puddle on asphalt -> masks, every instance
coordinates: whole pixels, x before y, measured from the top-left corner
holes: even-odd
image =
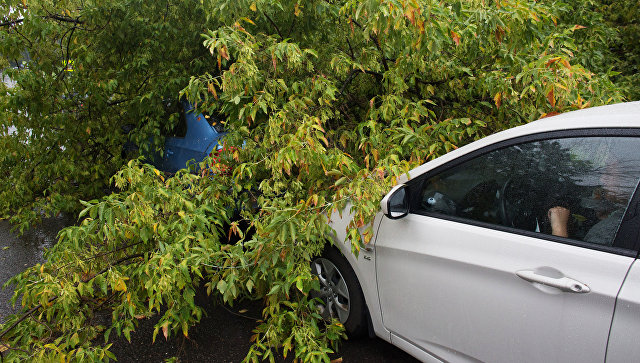
[[[40,225],[26,232],[21,237],[16,233],[11,232],[11,224],[1,219],[0,224],[0,286],[4,285],[7,280],[27,268],[43,261],[43,253],[57,242],[57,235],[58,231],[74,222],[73,218],[62,216],[58,217],[45,219]],[[0,324],[4,321],[9,314],[17,312],[19,309],[11,306],[10,301],[13,294],[11,287],[0,289]]]

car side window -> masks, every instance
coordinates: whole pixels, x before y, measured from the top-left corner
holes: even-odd
[[[451,216],[475,222],[481,222],[563,237],[611,247],[625,211],[640,177],[640,138],[630,137],[576,137],[536,141],[501,148],[479,156],[428,177],[422,184],[419,202],[414,204],[412,212]]]

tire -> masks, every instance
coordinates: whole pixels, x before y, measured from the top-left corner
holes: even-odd
[[[318,297],[323,303],[318,312],[327,320],[335,317],[343,324],[348,335],[353,338],[365,336],[368,330],[367,315],[367,310],[360,284],[357,279],[353,270],[343,255],[335,248],[328,246],[322,256],[315,258],[311,263],[312,273],[318,276],[322,290],[312,292],[312,297]]]

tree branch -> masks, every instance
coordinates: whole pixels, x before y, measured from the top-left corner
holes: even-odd
[[[355,54],[349,39],[350,38],[346,37],[347,45],[348,43],[350,54],[350,58],[351,56],[352,60],[355,60]]]
[[[387,59],[382,48],[379,40],[377,36],[378,35],[373,34],[372,37],[376,46],[376,47],[380,53],[382,62],[384,67],[385,71],[388,71],[389,69],[387,62]]]
[[[264,12],[262,12],[263,16],[265,16],[274,27],[276,31],[280,37],[281,39],[285,39],[284,38],[278,27],[272,19]]]
[[[80,260],[80,262],[85,262],[117,252],[140,244],[144,243],[144,241],[140,241],[132,244],[122,246],[113,250],[97,254],[93,256],[83,259]],[[72,263],[68,263],[56,269],[60,270],[70,265]]]
[[[389,68],[387,63],[387,59],[381,47],[380,41],[379,40],[376,34],[372,34],[371,38],[376,46],[381,55],[383,66],[386,72],[387,70],[388,72]],[[363,26],[353,19],[350,19],[351,22],[356,25],[359,29],[363,29]]]
[[[23,22],[24,21],[23,17],[22,19],[12,20],[14,21],[9,21],[1,23],[0,22],[0,27],[11,26],[19,24]]]
[[[114,263],[105,268],[90,278],[81,282],[85,283],[89,282],[97,276],[103,274],[113,267],[127,261],[135,258],[144,256],[144,252],[124,257],[118,260]],[[0,340],[9,332],[28,317],[39,309],[43,307],[43,304],[38,304],[20,317],[19,319],[6,329],[0,333]],[[61,296],[54,296],[49,299],[48,304],[58,299]]]
[[[64,67],[59,73],[56,78],[58,78],[62,75],[64,79],[64,76],[65,72],[69,66],[70,56],[70,44],[73,34],[77,28],[77,24],[73,24],[75,25],[62,36],[60,43],[61,51],[65,52],[63,48],[62,50],[63,44],[63,40],[67,33],[69,33],[69,35],[67,41],[65,56]]]
[[[46,18],[47,18],[60,21],[63,22],[65,22],[77,24],[84,24],[84,22],[77,19],[75,19],[68,17],[55,14],[52,14],[45,17]]]
[[[345,89],[350,82],[356,77],[359,71],[358,69],[352,69],[345,80],[339,92],[341,95],[343,94]]]
[[[289,38],[294,28],[295,23],[296,19],[296,17],[294,17],[291,23],[287,36]]]

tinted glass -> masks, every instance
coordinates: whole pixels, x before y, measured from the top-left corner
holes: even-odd
[[[611,245],[633,192],[640,177],[640,139],[631,137],[582,137],[539,141],[511,146],[482,155],[427,179],[423,184],[420,203],[414,207],[414,211],[447,215],[535,232],[560,236],[602,245]]]

